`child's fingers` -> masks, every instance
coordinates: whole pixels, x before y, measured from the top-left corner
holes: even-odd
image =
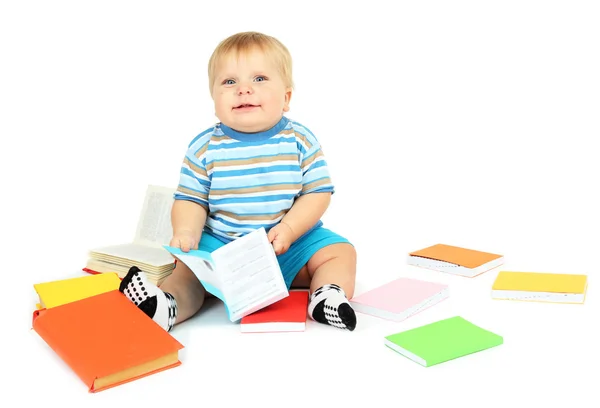
[[[180,248],[180,242],[178,238],[176,237],[172,237],[170,241],[169,246],[176,248]]]
[[[267,234],[269,242],[272,244],[277,235],[276,233],[276,229],[274,228],[272,228]]]
[[[275,239],[273,242],[273,247],[276,254],[279,255],[283,247],[283,246],[279,240]]]
[[[181,248],[183,252],[188,252],[191,248],[191,246],[189,240],[180,240],[180,244],[181,244],[180,248]]]

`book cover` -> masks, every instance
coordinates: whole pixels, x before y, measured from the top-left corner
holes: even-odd
[[[449,296],[448,286],[444,284],[408,278],[399,278],[385,284],[353,297],[349,302],[355,311],[393,321],[402,321],[440,302]]]
[[[97,392],[180,365],[178,353],[183,347],[178,341],[145,314],[119,291],[115,290],[96,295],[48,309],[36,310],[33,315],[32,328],[48,345],[76,374],[88,386],[89,392]]]
[[[288,289],[286,285],[275,253],[272,244],[269,242],[265,228],[261,227],[224,245],[212,252],[197,250],[192,250],[185,252],[180,249],[168,246],[163,247],[168,251],[179,261],[187,265],[202,283],[206,291],[223,301],[228,316],[231,322],[238,322],[243,318],[288,296]]]
[[[480,327],[459,316],[441,320],[422,326],[386,336],[384,340],[386,346],[400,354],[423,366],[428,367],[492,348],[503,344],[503,337]]]
[[[492,298],[497,299],[547,302],[556,303],[584,303],[587,289],[587,275],[583,274],[568,274],[533,272],[507,271],[500,271],[495,280],[492,287]]]
[[[95,295],[114,290],[119,289],[120,280],[116,273],[109,273],[100,275],[89,275],[34,284],[34,288],[40,298],[39,308],[51,308]]]
[[[306,327],[307,313],[309,296],[308,291],[290,291],[289,296],[241,319],[241,332],[246,333],[285,332],[293,332],[304,331]]]
[[[504,264],[504,256],[502,255],[483,251],[444,244],[438,244],[416,251],[410,252],[408,258],[408,264],[420,267],[468,277],[473,277]]]

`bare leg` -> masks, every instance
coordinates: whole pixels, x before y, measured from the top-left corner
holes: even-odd
[[[194,273],[182,262],[178,262],[172,274],[165,279],[159,287],[164,292],[170,293],[176,300],[178,312],[176,323],[180,323],[191,317],[197,313],[201,307],[204,301],[206,295],[206,291]]]
[[[340,243],[325,247],[316,252],[307,264],[307,273],[311,276],[310,291],[312,293],[317,289],[327,284],[335,284],[341,287],[349,299],[353,296],[355,288],[356,264],[357,257],[355,249],[352,245],[344,243]]]
[[[321,323],[352,331],[356,325],[356,316],[348,301],[354,294],[356,270],[356,253],[354,247],[349,244],[340,243],[325,247],[316,252],[306,265],[301,269],[292,283],[292,287],[308,287],[310,293],[309,314],[312,319]]]
[[[291,285],[291,288],[308,289],[310,286],[311,281],[311,277],[308,272],[308,268],[305,264],[298,273],[294,279]]]
[[[303,266],[296,276],[291,285],[292,288],[309,288],[311,294],[317,289],[326,284],[334,283],[341,287],[350,299],[353,295],[355,287],[356,263],[356,254],[354,249],[351,245],[345,244],[334,244],[317,251],[309,261],[308,264]]]

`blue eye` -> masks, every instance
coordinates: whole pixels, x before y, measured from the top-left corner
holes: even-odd
[[[224,81],[223,84],[228,85],[232,85],[236,82],[235,81],[231,79],[228,79]]]
[[[267,78],[263,76],[259,76],[254,79],[258,82],[261,82],[267,80]]]

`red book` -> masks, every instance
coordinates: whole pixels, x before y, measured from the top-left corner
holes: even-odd
[[[290,291],[288,296],[283,299],[245,317],[240,321],[241,332],[246,333],[285,332],[295,332],[304,331],[306,326],[308,302],[309,296],[307,291]]]
[[[183,347],[178,341],[145,314],[118,290],[114,290],[51,308],[34,311],[32,327],[48,345],[79,377],[88,387],[90,392],[100,391],[180,365],[178,353]]]

